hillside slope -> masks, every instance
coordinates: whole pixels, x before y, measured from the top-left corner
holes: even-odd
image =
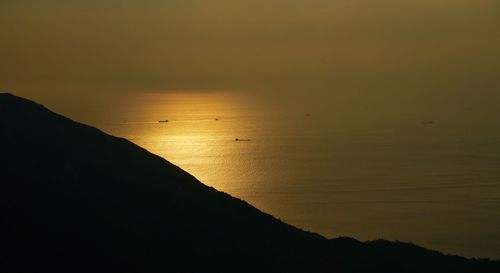
[[[407,244],[378,241],[366,243],[344,238],[328,240],[320,235],[300,230],[256,209],[247,203],[205,185],[178,167],[124,139],[111,136],[91,127],[73,121],[50,111],[38,104],[9,94],[0,94],[0,203],[1,207],[0,250],[0,271],[6,272],[329,272],[440,272],[451,270],[455,272],[500,272],[500,263],[452,257]]]

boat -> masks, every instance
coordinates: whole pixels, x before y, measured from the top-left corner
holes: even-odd
[[[251,139],[245,139],[235,138],[235,141],[251,141]]]
[[[160,120],[157,122],[161,123],[165,123],[169,121],[167,120]]]

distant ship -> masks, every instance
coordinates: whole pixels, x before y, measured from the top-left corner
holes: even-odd
[[[245,139],[235,138],[235,141],[251,141],[251,139]]]
[[[160,120],[157,122],[161,123],[165,123],[169,121],[167,120]]]

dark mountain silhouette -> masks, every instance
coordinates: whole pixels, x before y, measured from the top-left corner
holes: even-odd
[[[122,138],[117,138],[54,113],[31,101],[8,94],[0,94],[0,272],[399,272],[500,272],[500,263],[486,260],[472,260],[454,256],[448,256],[410,244],[384,241],[362,242],[348,238],[327,239],[317,234],[300,230],[256,209],[245,202],[206,186],[187,173],[169,162]]]

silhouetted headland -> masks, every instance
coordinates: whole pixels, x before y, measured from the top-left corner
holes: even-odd
[[[317,234],[300,230],[256,209],[247,203],[203,184],[175,165],[122,138],[110,136],[95,128],[78,123],[54,113],[31,101],[8,94],[0,94],[0,227],[0,272],[385,272],[500,272],[500,263],[487,260],[476,260],[446,255],[407,243],[382,241],[360,242],[351,238],[340,238],[329,240]]]

